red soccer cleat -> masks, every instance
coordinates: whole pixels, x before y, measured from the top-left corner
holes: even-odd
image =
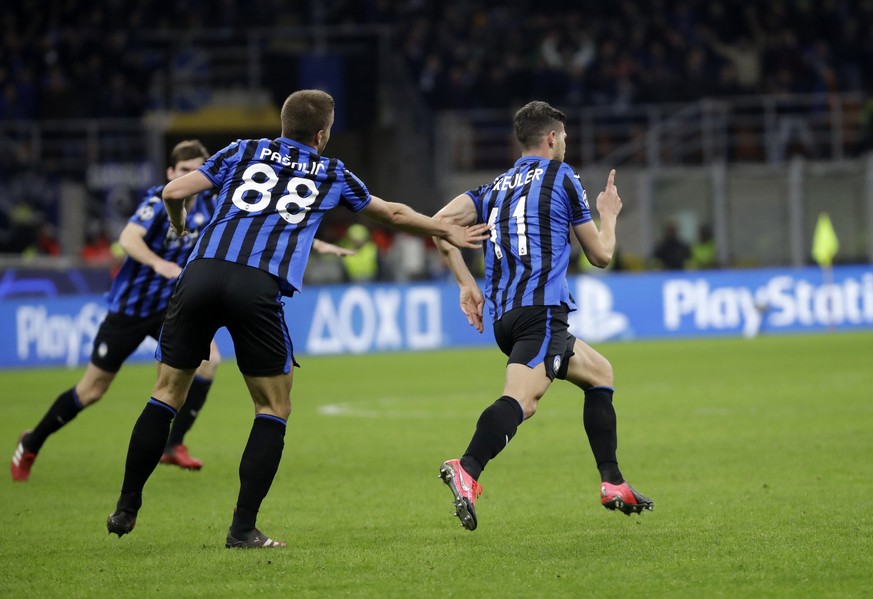
[[[604,507],[609,510],[618,510],[629,516],[631,513],[640,513],[644,510],[653,510],[654,502],[650,499],[638,493],[626,482],[616,485],[606,482],[601,482],[601,502]]]
[[[202,468],[203,464],[201,460],[192,457],[188,452],[187,447],[183,444],[179,444],[164,453],[160,459],[161,464],[175,465],[185,469],[194,470],[198,470]]]
[[[19,437],[19,441],[17,447],[10,464],[10,468],[13,481],[22,482],[28,481],[32,466],[38,454],[27,450],[23,447],[23,441],[30,431],[24,431]]]
[[[440,469],[440,477],[452,492],[455,498],[453,504],[455,508],[455,514],[460,520],[463,527],[471,531],[477,528],[477,518],[474,506],[475,501],[483,492],[482,486],[463,469],[458,458],[444,462]]]

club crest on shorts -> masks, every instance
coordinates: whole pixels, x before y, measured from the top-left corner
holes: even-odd
[[[557,354],[554,358],[553,363],[553,369],[556,374],[559,370],[561,365],[561,356]]]

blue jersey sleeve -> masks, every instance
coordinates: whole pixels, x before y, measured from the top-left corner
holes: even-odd
[[[229,170],[238,160],[238,156],[241,146],[241,140],[237,140],[217,153],[210,157],[198,170],[209,179],[213,186],[220,187],[225,179]]]
[[[128,222],[136,224],[148,229],[151,227],[159,216],[165,213],[163,202],[161,198],[161,193],[164,186],[158,186],[149,189],[134,213],[130,218]]]
[[[564,176],[563,187],[569,204],[571,225],[575,226],[583,223],[592,220],[586,192],[581,183],[579,175],[568,165],[563,165],[562,174]]]
[[[482,196],[489,185],[485,184],[471,190],[464,192],[470,197],[474,204],[476,212],[480,219],[480,222],[485,222],[482,206]]]
[[[363,182],[349,170],[344,168],[342,169],[344,184],[341,193],[341,198],[344,204],[354,212],[358,212],[364,209],[370,203],[371,199],[370,193]]]

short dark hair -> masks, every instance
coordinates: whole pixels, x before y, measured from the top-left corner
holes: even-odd
[[[308,143],[312,141],[318,131],[327,129],[334,109],[334,101],[331,95],[321,90],[299,90],[289,95],[281,108],[282,136],[303,143]]]
[[[182,141],[175,145],[170,155],[170,165],[174,168],[179,162],[196,158],[208,159],[210,155],[204,145],[196,139]]]
[[[566,124],[566,117],[564,113],[554,108],[544,101],[533,101],[520,108],[516,113],[514,119],[514,130],[517,141],[524,148],[529,148],[538,145],[551,130],[555,130],[559,122],[562,126]]]

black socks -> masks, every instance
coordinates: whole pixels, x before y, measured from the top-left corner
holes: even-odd
[[[240,490],[230,529],[235,538],[254,529],[258,511],[262,501],[269,491],[280,462],[284,446],[284,438],[286,427],[286,421],[278,417],[259,413],[255,418],[247,444],[243,453],[239,469]]]
[[[58,397],[39,423],[25,438],[23,444],[25,449],[34,453],[38,453],[47,438],[72,420],[83,409],[73,387],[63,393]]]
[[[524,413],[522,407],[513,397],[503,396],[483,411],[477,423],[476,430],[468,447],[460,461],[463,468],[471,476],[477,480],[487,464],[491,460],[504,448],[517,432],[517,427],[524,421]]]
[[[123,508],[122,503],[128,504],[141,497],[144,485],[158,464],[165,446],[171,423],[177,411],[167,404],[151,398],[135,424],[130,441],[126,461],[124,478],[121,492],[123,497],[119,501],[119,510],[136,511],[131,506]]]
[[[470,443],[461,460],[461,465],[467,473],[477,481],[488,462],[496,456],[516,434],[517,428],[524,420],[524,411],[514,398],[503,396],[485,410],[478,420],[476,430]],[[617,447],[616,415],[612,402],[614,390],[610,387],[600,386],[586,389],[583,413],[584,426],[602,481],[617,484],[623,483],[624,479],[618,466],[616,454]]]
[[[608,482],[612,484],[621,484],[624,480],[618,467],[616,453],[617,447],[616,415],[612,402],[614,390],[610,387],[600,386],[589,388],[585,393],[583,416],[584,427],[600,474],[602,482]]]
[[[182,443],[186,434],[190,429],[203,406],[212,383],[212,381],[195,376],[192,382],[185,402],[173,422],[165,450],[168,451]]]

